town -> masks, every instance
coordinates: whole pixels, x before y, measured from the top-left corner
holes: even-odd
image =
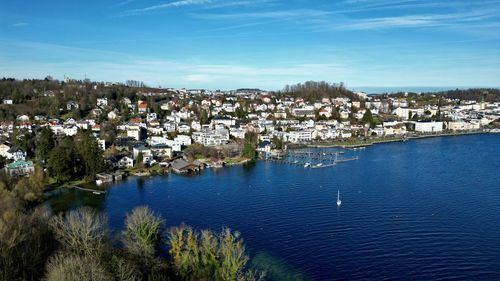
[[[103,183],[121,178],[126,171],[139,176],[167,172],[184,173],[198,171],[208,166],[216,167],[245,162],[259,157],[271,157],[283,154],[287,148],[309,145],[343,146],[361,146],[377,142],[404,140],[414,137],[447,134],[498,131],[500,114],[500,97],[496,89],[468,90],[474,92],[467,100],[453,96],[464,96],[464,91],[431,94],[405,93],[377,95],[349,91],[343,85],[323,82],[309,82],[286,87],[281,91],[275,92],[256,89],[241,89],[230,91],[214,91],[199,89],[181,89],[149,88],[139,81],[128,81],[124,83],[104,83],[66,79],[62,82],[49,77],[43,80],[26,80],[4,79],[0,81],[3,103],[0,107],[1,135],[0,156],[8,176],[24,176],[33,174],[38,164],[58,184],[81,177],[70,171],[64,171],[65,151],[54,152],[67,139],[81,139],[80,134],[91,136],[98,149],[92,158],[105,163],[95,163],[85,174],[85,179]]]

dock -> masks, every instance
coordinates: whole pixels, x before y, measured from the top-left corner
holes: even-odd
[[[73,188],[84,191],[91,192],[94,194],[104,194],[107,192],[104,190],[100,190],[85,188],[74,185],[68,187]]]
[[[344,151],[328,152],[322,152],[314,151],[316,152],[300,151],[286,151],[288,152],[282,156],[284,157],[269,157],[263,160],[265,161],[289,165],[294,166],[302,166],[305,168],[317,169],[318,168],[327,168],[336,166],[338,164],[358,160],[359,158],[358,156],[347,158],[339,158],[339,155],[344,154]]]

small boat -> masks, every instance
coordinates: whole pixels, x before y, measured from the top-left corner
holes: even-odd
[[[102,193],[95,191],[94,190],[93,194],[100,195]]]
[[[312,165],[308,162],[304,164],[304,168],[307,168],[311,166]]]
[[[340,193],[338,189],[338,191],[337,199],[336,203],[339,208],[341,204],[342,203],[340,199]]]
[[[319,163],[314,166],[316,167],[320,167],[324,165],[321,163]]]

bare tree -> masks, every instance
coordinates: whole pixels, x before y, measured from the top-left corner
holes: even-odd
[[[50,222],[51,227],[55,234],[57,239],[63,244],[68,251],[86,256],[99,257],[102,253],[107,240],[108,229],[107,228],[107,218],[103,215],[86,206],[69,212],[65,216],[61,215],[53,217]]]

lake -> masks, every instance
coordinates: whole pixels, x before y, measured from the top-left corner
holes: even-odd
[[[359,151],[346,150],[342,157],[358,156],[359,160],[339,164],[333,167],[313,169],[279,163],[259,161],[252,165],[208,169],[196,175],[187,176],[171,175],[141,179],[133,177],[109,187],[107,195],[95,195],[87,192],[74,190],[50,200],[52,207],[56,210],[83,205],[89,205],[101,209],[108,215],[111,228],[117,232],[122,228],[125,214],[137,206],[145,204],[164,217],[167,226],[185,223],[198,228],[221,229],[224,225],[242,233],[253,267],[267,269],[270,280],[500,280],[500,134],[483,134],[479,135],[428,138],[398,143],[378,144]],[[326,153],[338,150],[321,148],[305,150]],[[337,189],[341,192],[342,206],[336,207]]]

